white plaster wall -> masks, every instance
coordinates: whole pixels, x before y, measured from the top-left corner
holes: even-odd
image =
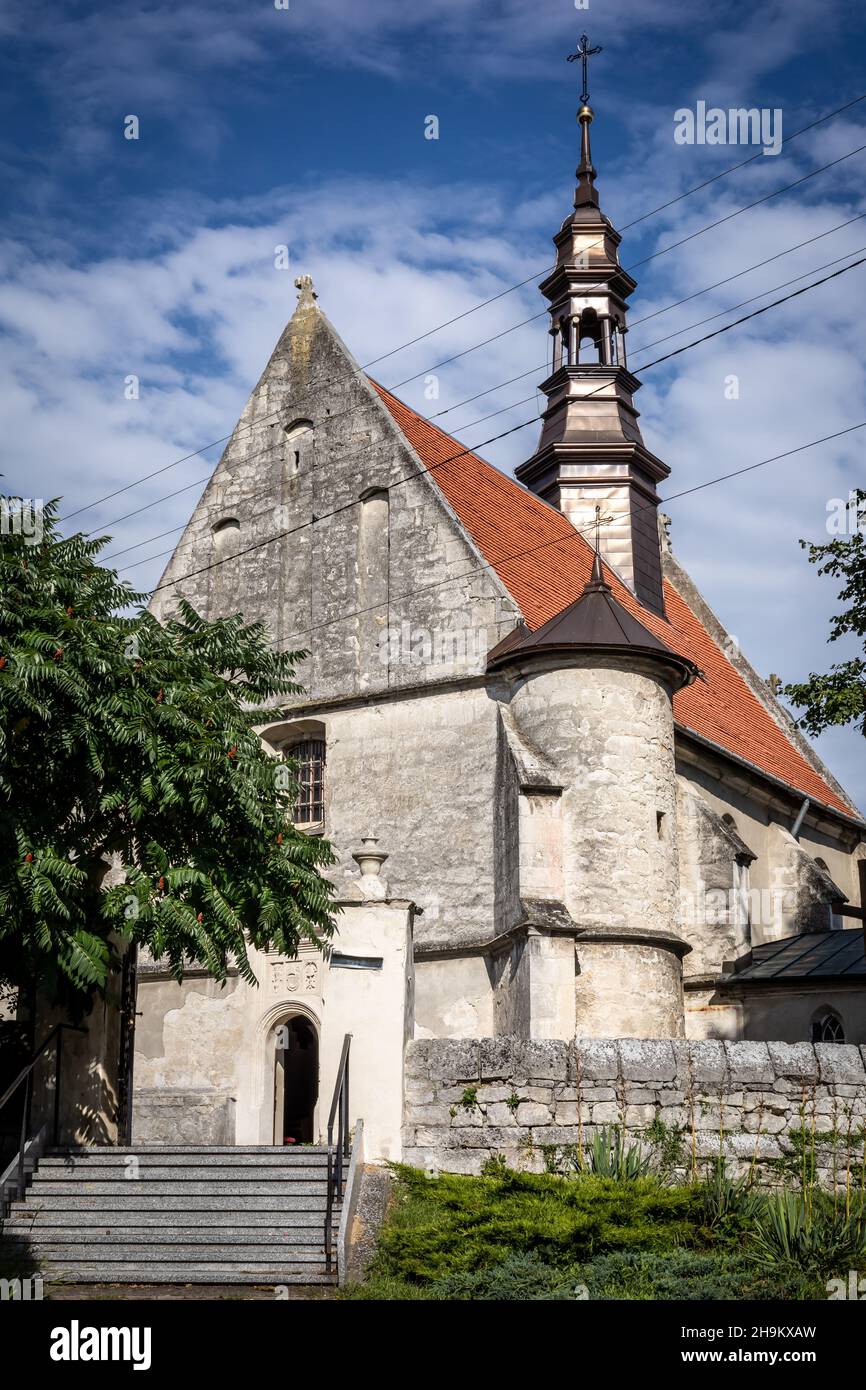
[[[750,867],[749,878],[754,901],[758,901],[757,894],[763,894],[763,901],[771,902],[773,890],[780,887],[780,874],[785,858],[781,848],[778,833],[780,826],[788,830],[790,818],[777,822],[772,806],[732,784],[728,786],[688,763],[680,763],[679,771],[684,781],[695,786],[718,815],[732,815],[738,833],[757,857]],[[811,857],[823,859],[832,878],[854,905],[860,905],[858,863],[866,854],[866,845],[861,844],[853,852],[842,832],[835,836],[827,829],[819,830],[808,822],[808,816],[799,833],[799,844]],[[804,928],[798,922],[796,912],[788,912],[779,920],[774,920],[768,912],[753,921],[752,944],[758,944]],[[688,857],[690,847],[684,842],[689,827],[682,821],[679,827],[683,854]]]
[[[323,1138],[345,1032],[351,1032],[350,1069],[350,1124],[363,1118],[365,1162],[400,1160],[403,1092],[403,1048],[413,1034],[413,979],[411,915],[405,904],[399,907],[376,903],[352,908],[343,914],[339,951],[353,955],[384,958],[381,970],[337,968],[332,962],[326,974],[320,1061],[322,1086],[320,1094],[320,1130]]]
[[[845,1030],[845,1042],[849,1044],[866,1044],[866,1009],[862,987],[830,983],[807,990],[776,988],[751,989],[742,1001],[743,1029],[741,1036],[746,1039],[772,1038],[784,1042],[810,1041],[812,1020],[815,1014],[831,1008],[840,1016]]]
[[[382,969],[349,969],[330,966],[314,946],[304,946],[296,959],[252,952],[257,986],[233,978],[221,989],[212,979],[190,978],[181,985],[143,973],[139,988],[139,1019],[136,1036],[135,1087],[140,1132],[151,1142],[271,1144],[274,1138],[275,1029],[295,1015],[307,1017],[319,1035],[319,1096],[314,1125],[318,1141],[323,1141],[344,1035],[352,1032],[350,1101],[352,1122],[363,1117],[368,1161],[399,1158],[403,1047],[413,1028],[412,914],[410,904],[375,901],[344,904],[337,949],[345,955],[382,959]],[[223,1135],[223,1114],[233,1117],[230,1135]]]
[[[334,876],[338,882],[357,875],[352,855],[365,835],[375,834],[389,857],[383,870],[392,896],[414,901],[420,909],[414,932],[419,945],[490,939],[495,895],[494,822],[497,734],[496,704],[482,687],[441,690],[410,698],[315,711],[325,725],[327,748],[325,833],[341,860]]]
[[[575,993],[576,1033],[588,1037],[680,1038],[684,1036],[682,971],[679,957],[671,951],[648,943],[618,941],[588,942],[578,939]]]
[[[416,985],[415,1036],[419,1038],[466,1038],[492,1035],[496,1030],[494,1024],[494,998],[491,977],[483,956],[475,954],[461,957],[432,959],[419,958],[416,962]]]

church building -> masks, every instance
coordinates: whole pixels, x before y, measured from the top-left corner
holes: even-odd
[[[165,618],[183,596],[208,619],[237,612],[265,624],[280,649],[307,652],[296,673],[303,692],[278,701],[260,734],[279,776],[289,755],[301,770],[296,824],[335,846],[338,930],[327,951],[303,946],[298,959],[254,955],[258,988],[233,975],[223,987],[196,969],[178,986],[155,959],[139,963],[132,1136],[135,1143],[276,1144],[321,1140],[345,1034],[352,1034],[352,1116],[364,1116],[369,1158],[400,1157],[404,1048],[409,1039],[705,1038],[866,1043],[866,963],[863,944],[866,826],[861,815],[676,561],[657,504],[670,468],[644,444],[635,401],[640,383],[628,366],[628,301],[637,283],[619,263],[620,236],[600,208],[589,140],[593,113],[585,100],[579,112],[582,145],[574,207],[554,235],[555,263],[540,287],[549,307],[548,372],[539,385],[546,401],[536,448],[511,478],[447,435],[363,372],[327,317],[308,276],[299,277],[297,303],[153,597],[152,612]]]

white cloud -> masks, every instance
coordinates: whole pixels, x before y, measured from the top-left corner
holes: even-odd
[[[360,361],[371,360],[550,263],[550,235],[566,210],[552,195],[505,201],[501,189],[442,184],[424,191],[386,181],[356,180],[219,201],[188,195],[129,210],[140,249],[70,264],[65,244],[48,245],[35,224],[0,246],[0,324],[6,483],[30,495],[63,494],[67,513],[229,432],[294,304],[293,274],[312,271],[323,307]],[[866,417],[859,314],[864,272],[860,269],[650,373],[638,398],[646,442],[674,468],[666,493],[680,491]],[[824,643],[835,594],[808,565],[796,539],[822,536],[827,499],[862,481],[864,436],[854,436],[671,503],[674,548],[759,670],[795,679],[841,655]],[[262,13],[218,2],[206,8],[111,9],[90,29],[91,55],[106,71],[88,95],[90,67],[81,53],[61,56],[66,20],[56,22],[57,51],[45,74],[65,95],[82,93],[85,139],[88,111],[117,95],[134,64],[163,72],[141,87],[155,103],[176,104],[184,72],[189,121],[208,109],[207,74],[254,66],[272,41]],[[642,268],[634,320],[834,224],[862,208],[862,161],[853,160],[789,198],[774,201]],[[623,108],[639,130],[644,157],[628,171],[603,167],[600,185],[606,209],[626,222],[736,158],[737,151],[676,153],[667,112],[633,103]],[[643,226],[656,250],[860,142],[863,129],[850,117],[774,160],[765,159]],[[453,60],[517,63],[531,16],[536,64],[545,39],[580,27],[585,16],[559,5],[528,11],[514,0],[498,8],[496,26],[463,0],[432,0],[423,22]],[[303,43],[320,53],[340,35],[328,61],[399,67],[400,44],[421,20],[418,8],[377,0],[363,7],[322,0],[316,11],[293,5]],[[76,526],[114,530],[113,552],[182,526],[195,502],[197,486],[113,527],[112,520],[206,476],[219,450],[172,469],[76,519]],[[634,329],[631,361],[642,360],[638,347],[866,243],[866,220]],[[428,402],[418,381],[399,393],[428,414],[540,365],[547,352],[546,324],[540,319],[441,369],[441,400]],[[372,368],[390,386],[539,311],[543,304],[531,285]],[[507,405],[508,411],[465,431],[473,445],[529,417],[539,371],[439,419],[451,430]],[[849,774],[863,748],[858,735],[828,738],[828,756],[865,803],[866,777]],[[481,451],[506,468],[530,454],[538,435],[535,425]],[[683,9],[641,3],[641,20],[665,28]],[[159,577],[162,560],[129,573],[142,587]],[[291,246],[292,272],[274,270],[274,246]],[[129,560],[172,547],[172,535],[142,546]],[[651,352],[657,355],[717,326],[708,323]],[[739,400],[725,400],[724,380],[734,373],[740,380]],[[140,400],[124,399],[124,378],[140,377]],[[762,56],[764,71],[788,51],[782,42]],[[346,207],[352,207],[351,241],[347,240]],[[637,258],[627,238],[623,262]]]

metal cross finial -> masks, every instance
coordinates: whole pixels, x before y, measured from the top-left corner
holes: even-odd
[[[600,552],[600,539],[601,515],[601,507],[596,504],[595,511],[595,549],[597,556]]]
[[[582,63],[582,76],[583,90],[581,94],[581,102],[586,105],[589,101],[588,82],[588,59],[602,51],[602,46],[590,47],[588,37],[585,33],[580,38],[579,44],[576,52],[568,56],[568,62],[580,59]]]

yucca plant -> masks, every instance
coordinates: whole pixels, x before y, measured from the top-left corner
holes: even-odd
[[[651,1155],[644,1155],[639,1143],[626,1145],[625,1129],[615,1126],[604,1126],[596,1132],[591,1143],[587,1146],[585,1169],[595,1175],[620,1180],[633,1180],[647,1175],[651,1167]]]
[[[768,1197],[764,1214],[755,1224],[750,1253],[757,1263],[766,1266],[789,1266],[801,1269],[829,1273],[839,1269],[858,1268],[866,1265],[866,1204],[861,1200],[846,1202],[819,1190],[812,1191],[809,1202],[800,1194],[784,1190]]]
[[[738,1178],[732,1178],[727,1172],[724,1158],[720,1156],[713,1166],[713,1170],[704,1187],[702,1195],[703,1215],[705,1224],[714,1229],[737,1224],[753,1223],[763,1214],[766,1199],[754,1189],[748,1174]]]

